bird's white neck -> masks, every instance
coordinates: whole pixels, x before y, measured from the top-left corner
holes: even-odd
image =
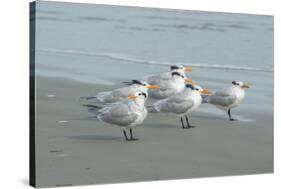
[[[179,76],[174,76],[173,79],[175,82],[184,83],[185,82],[184,78],[183,78]]]
[[[138,99],[130,100],[129,103],[133,105],[137,105],[138,107],[143,108],[145,103],[145,99],[141,98],[136,98]]]
[[[239,86],[233,86],[231,87],[235,90],[237,90],[245,92],[245,89]]]
[[[244,98],[245,94],[245,89],[244,89],[239,86],[233,86],[232,88],[234,92],[234,93],[238,100],[242,100]]]

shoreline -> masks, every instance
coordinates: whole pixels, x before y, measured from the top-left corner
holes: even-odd
[[[100,92],[113,90],[117,88],[123,87],[127,86],[123,84],[123,81],[129,81],[129,79],[117,79],[119,78],[112,79],[111,83],[105,83],[97,81],[90,82],[88,81],[81,81],[74,79],[67,78],[61,77],[55,77],[37,76],[38,80],[46,80],[50,82],[54,81],[59,81],[69,83],[74,83],[77,85],[84,86],[86,92],[76,98],[79,99],[80,97],[89,96],[94,96],[96,93]],[[204,103],[202,103],[199,108],[196,112],[205,113],[207,113],[214,116],[219,119],[219,117],[223,117],[227,118],[227,113],[224,111],[217,108],[213,105]],[[250,118],[244,117],[241,113],[242,112],[248,114],[247,112],[252,109],[246,106],[247,105],[252,105],[254,104],[250,104],[245,101],[250,99],[244,99],[240,106],[233,109],[233,112],[237,112],[239,115],[239,111],[240,112],[241,121],[250,121],[252,120]],[[266,111],[263,111],[263,109],[259,109],[259,111],[256,111],[257,116],[262,115],[269,113],[268,114],[273,116],[273,105],[272,103],[272,108],[270,112]],[[154,102],[158,99],[153,99],[149,98],[146,104],[147,104]],[[50,95],[50,96],[54,95],[57,96],[54,94],[47,94],[46,92],[46,96]],[[211,89],[212,91],[216,91],[212,88]],[[248,94],[246,94],[246,97],[248,97]],[[218,89],[221,87],[217,87]],[[248,90],[252,90],[251,88]],[[94,88],[94,90],[91,89]]]

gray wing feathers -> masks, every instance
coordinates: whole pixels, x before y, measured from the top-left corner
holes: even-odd
[[[100,110],[100,115],[99,113],[98,118],[106,122],[121,126],[127,126],[134,122],[137,118],[137,115],[132,112],[131,111],[128,106],[124,104],[124,105],[115,106],[109,107],[104,108]]]
[[[156,102],[154,106],[157,111],[170,113],[174,113],[179,114],[184,113],[188,110],[193,106],[193,101],[190,99],[185,99],[173,97],[174,98],[170,98],[158,101],[159,102]]]
[[[167,80],[171,78],[171,73],[169,72],[164,72],[166,73],[162,73],[157,75],[152,75],[145,78],[146,81],[150,84],[157,85],[163,80]]]
[[[208,103],[221,106],[228,106],[234,103],[235,99],[235,96],[230,89],[226,90],[222,90],[218,91],[213,95],[208,97]]]
[[[152,84],[156,84],[160,86],[160,88],[158,89],[151,90],[150,89],[149,94],[151,97],[162,98],[166,98],[174,94],[174,86],[175,84],[169,80],[165,81],[162,80],[157,83],[154,83]]]
[[[107,91],[98,93],[95,97],[97,99],[101,102],[104,103],[111,103],[125,99],[126,99],[127,96],[133,92],[130,91],[134,89],[133,88],[129,86],[130,87],[125,87],[113,90],[114,91]],[[95,100],[94,97],[88,97],[88,100]]]

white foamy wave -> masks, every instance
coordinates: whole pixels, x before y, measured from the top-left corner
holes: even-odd
[[[232,65],[212,64],[197,63],[183,62],[171,62],[159,61],[144,59],[139,58],[117,53],[103,53],[91,52],[83,51],[68,49],[36,49],[36,51],[40,52],[55,53],[74,54],[86,56],[95,56],[113,59],[113,60],[117,60],[129,62],[137,64],[157,65],[161,66],[165,66],[169,65],[178,64],[186,65],[197,68],[215,69],[222,70],[235,70],[248,71],[269,72],[273,72],[273,69],[264,69],[252,67],[246,67]]]

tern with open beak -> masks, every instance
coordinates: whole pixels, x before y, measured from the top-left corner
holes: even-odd
[[[223,89],[216,91],[213,95],[205,97],[203,101],[203,102],[215,105],[218,108],[227,111],[228,116],[230,121],[234,121],[237,119],[232,118],[231,113],[231,109],[232,109],[238,106],[243,100],[245,96],[245,89],[249,88],[249,85],[246,84],[241,81],[232,81],[232,86],[228,88]]]

